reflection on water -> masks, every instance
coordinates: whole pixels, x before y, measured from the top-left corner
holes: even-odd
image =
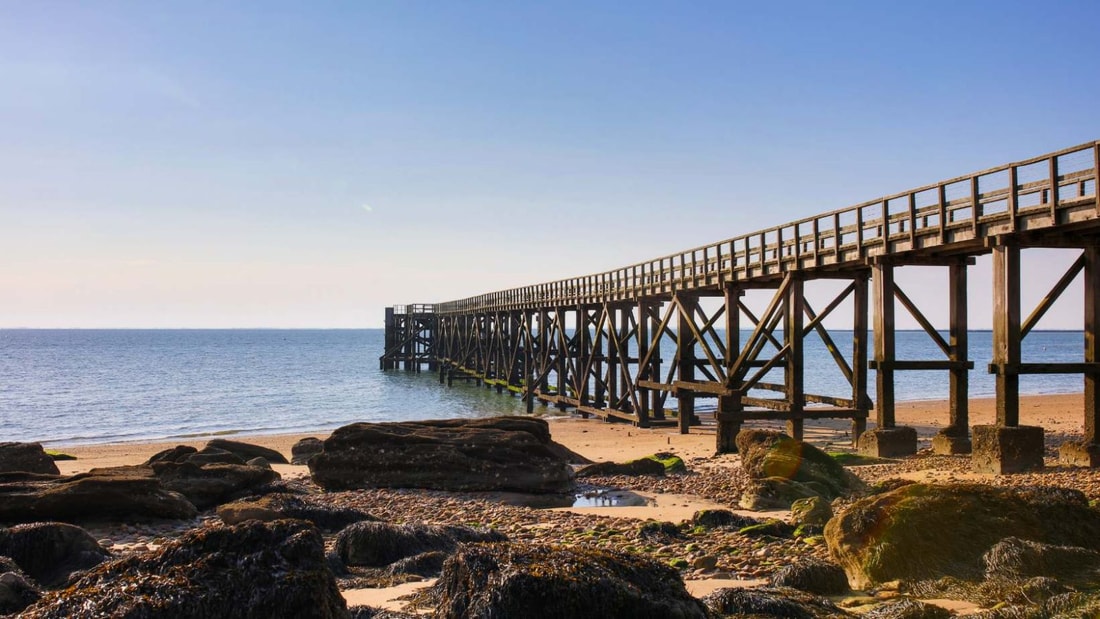
[[[615,489],[592,489],[576,495],[573,507],[619,507],[646,506],[651,504],[650,500],[633,492]]]

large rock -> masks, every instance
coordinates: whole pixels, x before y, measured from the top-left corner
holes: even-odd
[[[218,506],[217,514],[227,524],[237,524],[246,520],[255,519],[263,521],[271,521],[290,518],[310,521],[320,529],[328,531],[337,531],[357,522],[378,520],[374,516],[358,509],[334,507],[308,496],[302,496],[283,493],[273,493],[261,497],[236,501]]]
[[[491,530],[480,530],[458,525],[432,525],[419,523],[402,525],[383,522],[360,522],[348,526],[337,535],[333,548],[345,565],[373,567],[384,567],[402,559],[428,552],[452,553],[461,543],[496,542],[506,541],[506,536]]]
[[[300,440],[293,445],[291,449],[292,456],[291,463],[295,465],[303,465],[307,464],[310,458],[324,450],[324,443],[320,439],[313,437],[307,437]]]
[[[2,442],[0,446],[0,473],[7,472],[23,472],[59,475],[59,470],[51,457],[46,454],[40,443]]]
[[[231,500],[242,493],[255,490],[281,478],[279,474],[269,468],[239,464],[211,464],[199,465],[192,462],[183,462],[162,461],[153,463],[151,467],[156,477],[165,488],[180,493],[200,509],[206,509]]]
[[[21,615],[25,619],[115,617],[161,617],[211,619],[230,616],[244,619],[343,618],[350,617],[331,571],[326,567],[322,537],[318,531],[306,522],[286,520],[272,523],[251,522],[236,526],[196,529],[154,551],[104,563],[81,576],[67,588],[48,594]]]
[[[443,572],[433,591],[440,601],[434,616],[442,619],[512,617],[534,619],[568,617],[575,619],[622,617],[642,619],[702,619],[707,616],[704,606],[687,592],[679,575],[674,569],[637,555],[612,551],[501,543],[464,546],[444,564]]]
[[[576,472],[576,478],[584,478],[602,476],[665,476],[666,472],[664,464],[654,458],[642,458],[623,463],[609,462],[600,462],[585,466]]]
[[[809,557],[788,564],[779,569],[771,578],[771,585],[775,587],[787,587],[820,595],[837,595],[842,594],[850,590],[844,570],[838,565],[815,558]]]
[[[853,587],[862,588],[870,584],[900,579],[908,580],[935,579],[944,576],[972,579],[980,578],[984,571],[983,556],[1002,539],[1012,537],[1050,544],[1100,550],[1100,512],[1090,508],[1083,493],[1072,489],[1048,487],[1007,488],[976,484],[940,485],[914,484],[859,500],[829,521],[824,531],[831,555],[845,570]]]
[[[323,452],[314,456],[308,463],[314,482],[328,490],[381,487],[402,487],[462,491],[484,491],[497,490],[536,493],[568,492],[573,486],[573,473],[569,464],[552,449],[548,425],[544,420],[522,417],[499,417],[495,418],[388,423],[357,423],[337,429],[325,442]]]
[[[0,529],[0,556],[10,557],[24,573],[47,587],[57,586],[67,580],[72,572],[93,567],[101,563],[110,556],[108,551],[100,546],[95,538],[81,528],[70,524],[47,522],[21,525],[6,529]]]
[[[1073,546],[1055,545],[1009,537],[1002,540],[990,548],[983,557],[983,561],[987,578],[1024,579],[1035,577],[1049,577],[1058,579],[1075,580],[1083,577],[1093,582],[1100,581],[1100,551]]]
[[[246,461],[257,457],[261,457],[273,464],[290,464],[285,456],[276,450],[257,445],[224,439],[212,439],[207,443],[207,447],[224,450],[234,454]]]
[[[42,590],[34,580],[26,576],[16,563],[5,556],[0,556],[0,616],[18,613],[41,598]]]
[[[796,440],[780,432],[760,429],[742,430],[737,436],[736,443],[743,467],[750,480],[750,485],[741,502],[741,506],[747,509],[789,508],[797,499],[820,496],[830,500],[866,490],[863,482],[823,451],[805,442]]]
[[[191,519],[197,514],[196,507],[180,494],[165,489],[154,476],[151,468],[138,466],[98,469],[69,477],[49,476],[26,476],[16,479],[0,478],[0,522],[19,523],[47,521],[79,522],[110,519],[124,520],[157,518],[170,519]]]
[[[719,589],[701,599],[714,617],[744,618],[818,619],[848,619],[855,616],[842,610],[827,599],[793,589],[764,587],[760,588],[727,588]]]

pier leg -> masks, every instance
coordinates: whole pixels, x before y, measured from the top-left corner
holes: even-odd
[[[693,319],[691,314],[697,302],[696,296],[683,294],[678,294],[676,299],[679,303],[677,335],[678,377],[680,381],[693,381],[695,374],[695,341],[689,323]],[[694,392],[687,390],[677,390],[677,394],[679,409],[679,430],[681,434],[688,434],[690,426],[694,420]]]
[[[853,293],[853,331],[852,370],[853,374],[852,385],[852,399],[856,412],[852,424],[852,445],[857,447],[860,436],[865,432],[870,408],[870,401],[867,394],[868,378],[868,272],[863,271],[854,279],[855,287]]]
[[[872,274],[875,306],[874,321],[875,361],[877,396],[877,427],[871,431],[862,433],[857,443],[860,454],[876,457],[899,457],[916,453],[917,437],[915,429],[910,427],[897,427],[895,419],[894,364],[896,359],[895,338],[895,298],[894,265],[884,261],[877,261],[872,264]]]
[[[972,467],[976,472],[1001,474],[1020,472],[1043,467],[1044,450],[1043,427],[1019,425],[1019,376],[1017,367],[1021,360],[1020,281],[1020,247],[1012,243],[999,243],[993,247],[994,292],[993,343],[993,359],[989,369],[996,374],[996,426],[974,426],[973,431]]]
[[[933,437],[932,446],[934,453],[948,455],[970,453],[972,449],[969,433],[968,398],[969,371],[966,367],[956,367],[950,371],[949,384],[949,425]],[[949,313],[950,361],[964,363],[968,361],[967,271],[968,266],[966,260],[961,260],[957,263],[949,265]]]
[[[638,361],[640,365],[650,351],[650,318],[647,304],[641,300],[637,305],[638,318],[636,335],[637,341]],[[650,390],[639,386],[637,390],[639,409],[636,413],[638,427],[645,428],[650,427]],[[654,379],[647,374],[647,369],[639,365],[637,370],[639,379]]]
[[[1087,370],[1084,374],[1084,436],[1082,441],[1063,444],[1059,450],[1060,462],[1067,465],[1094,467],[1100,466],[1100,402],[1097,391],[1098,374]],[[1084,362],[1095,363],[1100,361],[1100,301],[1096,298],[1100,293],[1100,247],[1092,247],[1084,248]]]
[[[716,435],[716,453],[735,453],[737,449],[735,441],[742,424],[743,408],[739,391],[733,394],[719,397],[716,415],[717,430]],[[738,303],[744,291],[729,286],[724,293],[725,313],[725,342],[726,352],[725,365],[727,373],[727,386],[733,385],[728,376],[739,355],[741,347],[740,334],[740,309]]]
[[[801,276],[791,273],[791,282],[785,302],[784,333],[785,345],[789,347],[787,358],[785,376],[785,384],[790,414],[797,416],[786,421],[787,433],[796,440],[802,440],[804,421],[800,416],[804,413],[805,405],[804,372],[804,339],[803,334],[805,306],[804,301],[804,282]]]

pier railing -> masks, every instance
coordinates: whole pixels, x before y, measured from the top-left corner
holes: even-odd
[[[839,269],[879,255],[918,251],[932,255],[964,250],[994,236],[1070,224],[1095,217],[1096,189],[1100,160],[1100,142],[1091,142],[1031,159],[962,176],[666,256],[599,273],[509,289],[423,307],[440,314],[459,314],[636,300],[690,290],[719,289],[728,282],[779,277],[792,270]]]

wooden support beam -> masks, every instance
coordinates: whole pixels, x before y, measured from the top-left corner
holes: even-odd
[[[743,409],[739,391],[735,391],[719,398],[716,416],[716,453],[732,453],[736,451],[736,438],[742,424],[737,420]],[[726,368],[726,376],[725,387],[729,386],[735,360],[740,354],[741,347],[740,324],[740,301],[743,291],[733,286],[728,286],[724,292],[725,324],[725,341],[724,352]],[[817,251],[815,247],[814,254],[816,259]]]
[[[853,445],[857,444],[860,436],[866,429],[866,419],[869,413],[870,401],[867,394],[868,378],[868,288],[869,271],[862,270],[854,276],[853,307],[853,332],[851,396],[858,413],[853,419],[852,434]]]
[[[1084,261],[1084,359],[1086,363],[1093,364],[1100,363],[1100,309],[1100,267],[1100,246],[1085,247],[1083,255]],[[1084,441],[1088,444],[1096,444],[1100,439],[1100,400],[1098,390],[1099,373],[1091,372],[1084,375]],[[1096,189],[1098,197],[1097,201],[1100,206],[1100,179],[1097,180]],[[1100,168],[1100,144],[1096,149],[1096,162]]]
[[[699,301],[696,296],[678,292],[674,302],[678,309],[677,343],[678,381],[694,382],[696,365],[695,360],[695,338],[693,334],[692,321],[694,309]],[[690,425],[694,422],[694,392],[687,391],[682,393],[677,393],[679,416],[679,430],[681,434],[689,434]]]
[[[787,389],[786,395],[789,405],[789,411],[797,416],[805,407],[804,372],[805,368],[804,349],[805,334],[804,321],[806,310],[804,300],[804,280],[800,273],[791,273],[787,298],[785,302],[784,336],[785,346],[788,350],[786,357],[785,380]],[[787,421],[787,433],[798,441],[803,439],[803,424],[801,419],[793,418]]]
[[[944,433],[956,437],[969,437],[969,416],[968,407],[969,371],[973,366],[968,357],[967,270],[969,264],[965,261],[961,261],[949,266],[949,360],[959,364],[967,364],[950,368],[949,381],[949,424]]]
[[[896,360],[894,307],[895,291],[893,265],[886,262],[876,262],[872,267],[872,274],[875,310],[874,315],[874,347],[876,366],[876,394],[877,398],[876,419],[879,428],[895,428],[894,370],[892,365]]]
[[[993,365],[1004,366],[1021,363],[1020,288],[1020,247],[1009,243],[1001,243],[993,247],[993,284],[994,292],[993,313]],[[996,376],[996,403],[997,425],[1008,427],[1019,426],[1019,374],[998,372]]]

